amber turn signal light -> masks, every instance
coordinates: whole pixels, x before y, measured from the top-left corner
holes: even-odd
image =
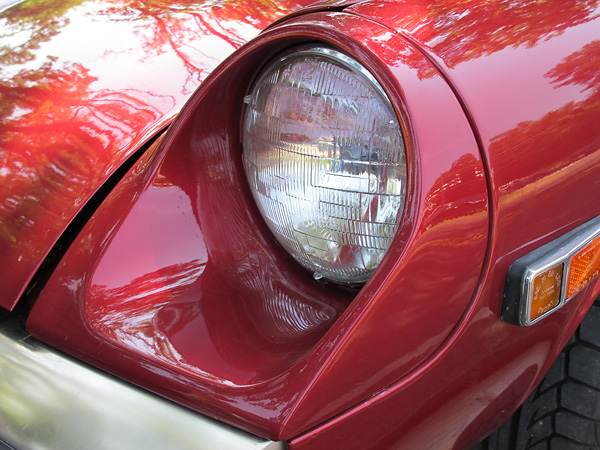
[[[516,260],[509,268],[506,280],[503,300],[502,319],[506,322],[521,326],[530,326],[563,306],[580,291],[600,275],[600,216],[593,220]]]
[[[562,280],[563,264],[559,264],[546,271],[539,274],[533,280],[533,288],[531,305],[530,310],[530,319],[533,321],[545,314],[559,305],[560,301],[562,286]]]
[[[567,287],[567,299],[574,295],[600,274],[600,238],[597,238],[586,246],[571,259]]]

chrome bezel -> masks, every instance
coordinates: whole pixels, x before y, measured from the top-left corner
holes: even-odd
[[[290,60],[314,56],[325,58],[337,65],[362,77],[368,85],[380,98],[397,125],[402,143],[405,159],[409,159],[406,152],[406,139],[400,116],[397,112],[390,98],[383,87],[368,69],[352,57],[322,42],[315,42],[291,47],[269,61],[258,73],[249,85],[249,90],[244,99],[245,107],[242,115],[244,124],[246,120],[247,108],[253,101],[254,86],[262,81],[263,77],[275,66]],[[304,268],[312,273],[314,280],[324,283],[330,282],[353,288],[360,288],[368,281],[378,266],[363,278],[357,278],[353,280],[340,280],[322,273],[319,268],[305,263],[292,254],[291,256]],[[397,232],[406,207],[406,194],[405,192],[401,207],[397,213],[394,224],[395,228],[392,238]],[[242,142],[246,141],[242,133]],[[385,251],[389,250],[390,245]]]
[[[594,240],[600,236],[600,216],[547,245],[551,247],[545,255],[527,266],[522,279],[521,288],[521,305],[519,321],[520,326],[530,326],[538,322],[559,309],[570,301],[577,293],[567,299],[567,282],[570,268],[571,258]],[[531,321],[530,313],[533,295],[533,281],[540,274],[562,263],[562,282],[560,296],[558,305]]]

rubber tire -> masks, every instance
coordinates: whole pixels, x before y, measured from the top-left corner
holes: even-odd
[[[577,450],[600,449],[600,300],[597,299],[575,333],[540,384],[516,413],[499,429],[483,441],[475,446],[472,450]]]

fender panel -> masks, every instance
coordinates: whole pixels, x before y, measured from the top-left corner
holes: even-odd
[[[123,162],[171,120],[201,81],[230,53],[277,19],[312,2],[296,0],[211,3],[186,1],[145,4],[141,2],[102,2],[90,0],[68,2],[20,3],[0,13],[0,43],[13,51],[3,51],[0,60],[0,256],[3,266],[0,282],[0,306],[12,310],[41,263],[71,221],[96,191]]]
[[[246,430],[277,440],[290,438],[360,402],[405,375],[438,349],[467,311],[479,281],[488,238],[487,189],[480,153],[470,126],[453,92],[431,64],[432,76],[423,80],[414,67],[428,61],[400,36],[369,20],[342,13],[304,15],[269,30],[231,57],[206,80],[165,135],[163,143],[122,182],[92,218],[57,269],[32,311],[27,327],[41,339],[127,379]],[[243,98],[256,71],[283,48],[316,40],[336,46],[369,67],[387,92],[405,131],[410,169],[408,202],[398,235],[378,271],[360,292],[319,285],[275,243],[253,201],[243,174],[239,130]],[[301,330],[293,320],[312,308],[325,312],[308,330]],[[288,315],[273,316],[273,302],[279,302]],[[287,321],[287,332],[282,337],[280,325]]]

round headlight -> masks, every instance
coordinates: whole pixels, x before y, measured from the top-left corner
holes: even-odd
[[[268,226],[282,246],[303,266],[314,272],[315,278],[323,277],[340,283],[360,283],[366,281],[381,261],[397,230],[405,199],[406,173],[406,159],[403,139],[395,113],[382,88],[370,73],[355,60],[335,50],[321,47],[298,48],[271,62],[261,74],[247,97],[243,137],[245,171],[255,199]]]

